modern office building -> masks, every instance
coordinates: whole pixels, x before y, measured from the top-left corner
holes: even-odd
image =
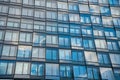
[[[120,0],[0,0],[0,80],[5,79],[11,80],[15,79],[17,80],[21,79],[24,80],[26,79],[31,80],[29,79],[38,80],[36,79],[43,80],[120,80]]]

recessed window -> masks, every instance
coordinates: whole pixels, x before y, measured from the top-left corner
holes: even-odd
[[[74,51],[76,50],[72,51],[72,61],[75,62],[84,62],[84,53],[81,51]]]
[[[24,58],[28,59],[26,58],[31,58],[31,48],[33,47],[29,46],[24,46],[20,45],[19,47],[18,45],[18,52],[17,57],[19,58],[21,58],[26,59]]]
[[[43,76],[44,74],[44,65],[42,64],[36,63],[32,63],[31,66],[31,75],[34,76]]]
[[[44,46],[45,44],[46,39],[44,34],[37,33],[33,33],[33,45],[38,46]]]
[[[71,77],[71,67],[66,65],[61,65],[60,68],[60,76],[63,77]]]
[[[106,79],[107,80],[115,80],[114,77],[113,73],[112,68],[110,68],[100,67],[101,78],[104,80]]]
[[[32,34],[31,33],[21,32],[20,31],[20,36],[19,41],[22,42],[32,42]]]
[[[6,31],[5,37],[5,41],[17,42],[18,41],[18,37],[19,33],[16,31]]]
[[[58,57],[58,51],[54,49],[46,49],[46,60],[50,61],[54,60],[52,61],[56,61],[58,59],[57,55]]]
[[[18,75],[16,74],[21,75],[26,75],[30,74],[30,64],[26,62],[16,62],[15,74]]]
[[[71,50],[59,49],[59,59],[62,61],[70,61],[71,59]]]
[[[17,52],[17,46],[9,45],[4,45],[3,47],[2,54],[3,58],[4,56],[11,57],[15,57]]]
[[[87,64],[92,64],[90,63],[96,64],[98,61],[97,57],[96,52],[86,51],[84,52],[85,56],[85,57]]]
[[[54,64],[46,63],[46,76],[59,76],[59,64]]]
[[[71,44],[72,48],[77,48],[82,47],[82,39],[81,38],[73,37],[71,39]]]
[[[45,58],[45,48],[43,48],[33,47],[32,52],[32,59],[34,60],[35,59],[44,60]]]
[[[13,74],[13,70],[14,66],[13,68],[14,63],[9,61],[0,61],[0,75],[12,75]]]

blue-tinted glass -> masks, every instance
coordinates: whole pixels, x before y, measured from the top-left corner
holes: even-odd
[[[105,29],[105,36],[110,37],[115,37],[116,36],[115,33],[114,29]]]
[[[7,63],[3,62],[0,62],[0,74],[2,75],[6,74],[7,68]]]
[[[44,68],[43,64],[39,64],[38,67],[38,75],[41,76],[44,74]]]
[[[120,4],[119,0],[109,0],[109,3],[112,5],[120,5]]]
[[[109,7],[100,7],[101,13],[104,15],[110,15],[111,13]]]
[[[80,21],[83,23],[90,23],[90,15],[84,14],[80,14]]]
[[[79,11],[78,10],[78,5],[76,4],[69,4],[69,10]]]
[[[46,52],[46,59],[51,60],[56,60],[57,58],[57,50],[51,49],[47,49]]]
[[[82,52],[78,51],[72,51],[72,60],[75,61],[84,61],[84,56]]]
[[[44,72],[44,68],[43,64],[32,64],[31,67],[31,75],[40,76],[42,76]]]
[[[60,74],[63,78],[64,77],[66,76],[65,67],[66,66],[60,66]]]
[[[77,77],[87,77],[86,69],[85,66],[73,66],[74,76]]]
[[[72,59],[73,61],[77,61],[77,55],[78,57],[77,52],[72,52]]]
[[[56,60],[57,58],[57,51],[55,50],[53,50],[53,55],[52,53],[53,60]]]
[[[65,47],[69,47],[70,46],[69,37],[65,36],[60,36],[59,39],[59,45]]]
[[[31,69],[31,75],[37,75],[37,69],[38,71],[37,67],[37,64],[32,64]]]

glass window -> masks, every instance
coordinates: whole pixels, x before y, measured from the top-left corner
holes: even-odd
[[[80,2],[84,2],[88,3],[88,0],[77,0]]]
[[[15,74],[21,75],[25,74],[23,75],[28,75],[30,72],[30,64],[26,62],[16,62]]]
[[[21,15],[21,9],[15,6],[10,7],[12,6],[10,6],[9,10],[9,14],[14,15]]]
[[[64,12],[58,12],[58,20],[64,21],[68,21],[68,14]]]
[[[99,39],[95,39],[95,45],[97,49],[107,49],[107,45],[105,40]]]
[[[8,6],[4,5],[0,5],[0,12],[3,13],[8,13]]]
[[[98,28],[94,29],[94,30],[93,33],[94,31],[94,36],[104,36],[104,31],[101,29],[96,29]]]
[[[5,37],[5,41],[9,41],[16,42],[18,41],[18,32],[16,31],[6,31]]]
[[[120,16],[120,8],[118,7],[111,7],[111,13],[114,17],[114,15],[119,16]]]
[[[32,59],[37,59],[44,60],[45,58],[45,48],[43,48],[33,47],[32,52]]]
[[[22,16],[29,16],[29,17],[33,16],[33,9],[26,8],[22,8]]]
[[[14,69],[13,64],[15,63],[6,61],[0,61],[0,75],[9,75],[13,74],[13,67]]]
[[[98,61],[97,57],[96,52],[84,51],[86,52],[84,52],[87,64],[92,63],[97,63]]]
[[[58,8],[61,9],[66,9],[67,11],[68,8],[67,3],[63,2],[58,2]]]
[[[18,52],[17,57],[20,58],[30,58],[31,56],[31,48],[33,47],[29,46],[24,46],[20,45],[19,47],[18,45]]]
[[[23,4],[32,5],[34,4],[34,0],[23,0]]]
[[[89,12],[89,8],[88,5],[83,4],[79,4],[79,11],[82,12]]]
[[[32,63],[31,66],[31,75],[34,76],[43,76],[44,74],[44,65],[42,64]]]
[[[100,8],[101,14],[104,15],[110,15],[111,14],[110,9],[111,8],[103,6],[101,7]]]
[[[73,69],[74,77],[78,78],[76,77],[81,78],[82,78],[82,79],[87,77],[86,67],[84,66],[73,66]],[[76,78],[75,80],[77,80]]]
[[[62,61],[71,61],[71,50],[59,49],[59,59]]]
[[[59,33],[69,33],[69,25],[67,24],[58,24],[58,29]]]
[[[84,48],[89,49],[95,48],[94,47],[94,41],[90,39],[85,39],[84,38],[83,43]]]
[[[65,47],[69,47],[70,45],[70,40],[68,36],[59,36],[59,46]]]
[[[100,16],[91,16],[91,22],[94,24],[101,24],[101,20]]]
[[[80,14],[80,22],[83,23],[90,23],[91,22],[90,17],[90,15],[86,14]]]
[[[101,53],[96,54],[98,55],[98,60],[99,64],[105,65],[109,65],[110,63],[110,59],[108,54],[106,53],[101,52]]]
[[[113,29],[105,29],[105,36],[108,37],[115,37],[116,35],[115,34],[115,30]]]
[[[0,27],[6,26],[6,18],[4,17],[0,17]]]
[[[78,4],[75,4],[69,3],[69,10],[74,11],[78,11]]]
[[[9,18],[8,17],[7,26],[7,27],[12,28],[19,28],[20,26],[20,20],[19,19]]]
[[[120,24],[120,18],[113,18],[113,22],[114,26],[118,26],[119,28]]]
[[[109,4],[112,5],[120,5],[120,1],[118,0],[109,0]]]
[[[20,32],[20,36],[19,40],[22,42],[31,42],[32,40],[32,34],[30,33]]]
[[[120,54],[109,54],[110,56],[111,62],[113,66],[115,66],[119,65],[120,67]]]
[[[34,24],[34,30],[40,32],[46,31],[45,30],[45,22],[35,21]]]
[[[33,21],[32,20],[22,19],[21,22],[21,28],[24,29],[32,30],[33,28]]]
[[[111,68],[105,68],[101,67],[100,70],[101,76],[103,80],[115,80],[114,77],[113,72]]]
[[[60,76],[63,77],[71,77],[71,70],[70,66],[65,65],[67,66],[63,65],[61,65],[60,68]]]
[[[119,80],[120,78],[120,69],[114,69],[114,72],[115,80]]]
[[[54,64],[46,63],[46,75],[49,76],[59,76],[59,64]]]
[[[47,35],[46,38],[46,45],[57,45],[58,43],[58,37],[53,35]]]
[[[15,57],[17,52],[17,46],[9,45],[4,45],[3,48],[2,52],[2,56],[6,56]]]
[[[45,45],[45,43],[46,39],[44,34],[37,33],[33,33],[33,45],[37,46],[41,46]]]
[[[46,0],[46,6],[52,8],[57,8],[57,2],[54,0]]]
[[[76,34],[74,35],[78,34],[77,35],[79,34],[80,36],[81,32],[80,29],[80,25],[72,24],[70,24],[70,34]]]
[[[46,31],[49,32],[57,32],[57,23],[51,22],[47,22],[46,27]]]
[[[89,3],[98,3],[98,0],[89,0]]]
[[[47,11],[46,14],[46,18],[51,19],[57,19],[57,13],[55,12]]]
[[[17,3],[21,3],[23,1],[19,0],[10,0],[10,2]]]
[[[35,0],[35,6],[45,6],[45,0]]]
[[[82,38],[74,37],[72,37],[71,40],[71,44],[72,48],[77,48],[82,47]]]
[[[107,17],[103,16],[102,19],[103,25],[108,25],[109,26],[113,25],[112,17]]]
[[[108,50],[117,50],[115,51],[119,50],[118,45],[119,44],[115,41],[107,41]]]
[[[120,30],[116,30],[116,34],[119,39],[120,37]]]
[[[74,51],[76,50],[72,51],[72,61],[75,62],[83,62],[84,60],[84,53],[81,51]]]
[[[108,0],[99,0],[99,3],[102,4],[108,4]]]
[[[58,54],[57,50],[53,49],[46,49],[46,60],[49,60],[47,61],[51,60],[55,60],[55,62],[58,58]]]
[[[0,30],[0,41],[4,39],[4,31],[2,30]]]
[[[37,18],[45,18],[45,11],[41,10],[37,10],[37,8],[34,12],[34,17]]]
[[[99,6],[95,5],[90,5],[90,12],[93,13],[100,13],[100,11]],[[93,1],[94,1],[95,0],[93,0]]]
[[[92,33],[92,28],[91,27],[87,27],[83,26],[82,29],[82,35],[85,36],[83,35],[88,36],[92,36],[93,32]]]
[[[88,79],[93,79],[98,80],[99,78],[99,69],[95,67],[87,67]]]
[[[79,22],[79,14],[69,14],[69,18],[70,22]]]

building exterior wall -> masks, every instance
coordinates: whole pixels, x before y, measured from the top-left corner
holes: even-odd
[[[23,79],[56,80],[120,80],[120,0],[0,0],[0,79],[6,79],[10,80],[14,79],[18,80],[19,79]]]

